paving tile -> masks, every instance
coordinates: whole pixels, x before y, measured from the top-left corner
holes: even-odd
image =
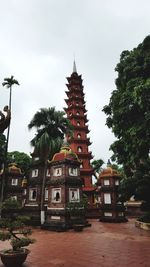
[[[97,220],[91,220],[92,227],[85,228],[83,232],[79,233],[72,231],[70,231],[63,233],[44,231],[40,229],[33,229],[33,238],[37,239],[36,243],[30,246],[31,252],[28,257],[26,262],[22,267],[131,267],[150,267],[150,232],[149,232],[136,228],[134,224],[134,220],[133,219],[126,223],[117,224],[109,223],[102,223]],[[0,249],[4,248],[4,242],[0,242]],[[8,242],[5,242],[6,247],[9,247]],[[3,266],[0,262],[0,267],[4,267]]]

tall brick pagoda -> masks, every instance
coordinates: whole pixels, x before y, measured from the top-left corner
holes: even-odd
[[[78,157],[81,161],[80,172],[81,177],[84,179],[84,185],[83,190],[86,194],[88,197],[89,202],[92,206],[93,202],[94,196],[94,188],[92,184],[92,178],[93,170],[90,164],[90,160],[93,158],[91,152],[89,152],[90,139],[86,136],[89,132],[88,126],[87,124],[88,120],[86,115],[87,111],[85,107],[85,104],[83,88],[81,75],[78,75],[75,62],[74,60],[73,71],[73,72],[70,77],[67,78],[68,83],[66,84],[68,89],[66,92],[68,98],[66,99],[65,99],[67,106],[68,107],[63,109],[67,112],[67,116],[74,128],[73,129],[73,136],[71,139],[68,135],[68,141],[72,150],[76,153]]]

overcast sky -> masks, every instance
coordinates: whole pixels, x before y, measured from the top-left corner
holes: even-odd
[[[115,138],[109,129],[105,125],[106,117],[102,110],[103,106],[108,104],[111,93],[115,88],[114,81],[118,74],[114,71],[116,65],[119,61],[120,55],[123,50],[131,50],[139,44],[150,32],[150,0],[74,0],[0,0],[0,84],[2,83],[4,78],[13,75],[19,81],[20,86],[13,86],[12,105],[12,115],[9,147],[9,151],[17,150],[28,154],[33,151],[30,145],[30,141],[34,135],[34,131],[29,132],[27,126],[35,113],[42,107],[50,107],[55,106],[57,110],[62,110],[65,104],[66,77],[71,75],[73,67],[74,54],[76,62],[78,74],[82,74],[86,104],[88,110],[89,128],[91,130],[89,136],[91,140],[92,144],[90,148],[96,158],[102,158],[106,163],[111,154],[109,147]],[[9,93],[8,89],[4,88],[0,85],[0,109],[2,110],[4,105],[8,104]]]

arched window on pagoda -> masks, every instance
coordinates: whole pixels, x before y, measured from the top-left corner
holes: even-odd
[[[37,177],[38,175],[38,169],[33,169],[32,172],[32,177]]]
[[[37,195],[37,189],[33,188],[32,187],[29,191],[29,200],[34,201],[36,201]]]
[[[77,110],[76,115],[80,115],[80,112],[78,111]]]
[[[80,168],[83,168],[83,163],[81,163],[80,166]]]
[[[82,147],[80,145],[77,149],[78,152],[82,152]]]
[[[77,126],[80,126],[80,122],[78,120],[77,122]]]
[[[49,176],[50,176],[50,169],[47,169],[46,175]]]
[[[79,106],[79,102],[76,102],[76,106]]]
[[[45,200],[48,200],[48,188],[45,188]]]
[[[79,139],[81,139],[81,134],[79,132],[77,135],[78,140]]]

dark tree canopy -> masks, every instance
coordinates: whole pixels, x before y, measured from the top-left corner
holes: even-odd
[[[150,193],[150,179],[149,166],[150,161],[149,157],[150,149],[150,36],[147,36],[144,41],[131,51],[123,51],[120,58],[120,62],[117,64],[116,69],[118,76],[116,80],[116,90],[113,91],[108,105],[103,108],[103,110],[107,116],[106,125],[111,128],[117,140],[110,147],[113,152],[113,156],[112,159],[117,161],[117,163],[123,165],[125,173],[130,180],[125,180],[131,190],[126,193],[135,194],[138,199],[144,200],[150,202],[150,195],[149,200],[146,196],[146,184]],[[125,185],[124,189],[128,187]]]
[[[68,134],[72,132],[72,126],[67,118],[65,118],[65,113],[62,111],[56,111],[54,106],[51,108],[41,108],[40,111],[36,112],[34,116],[28,126],[29,129],[35,128],[37,131],[35,136],[31,141],[31,145],[37,149],[40,154],[44,157],[49,155],[50,158],[59,150],[62,143],[63,137],[64,139],[64,134]]]
[[[98,179],[99,175],[99,173],[100,173],[102,169],[102,164],[103,166],[104,162],[102,159],[96,159],[92,161],[91,164],[93,168],[94,174],[93,174],[96,179]]]
[[[12,152],[8,152],[7,157],[7,162],[8,164],[14,161],[25,175],[27,175],[30,167],[31,161],[31,157],[25,153],[24,152],[14,151]]]
[[[113,159],[117,160],[118,164],[123,164],[126,170],[130,171],[135,170],[138,165],[142,162],[146,162],[149,160],[150,138],[150,36],[147,36],[141,44],[136,48],[131,51],[123,51],[120,58],[120,61],[117,65],[115,70],[118,72],[118,76],[116,80],[116,89],[112,93],[109,104],[105,106],[103,110],[107,116],[106,124],[110,129],[111,127],[114,134],[117,139],[111,146],[112,151],[114,152]]]

